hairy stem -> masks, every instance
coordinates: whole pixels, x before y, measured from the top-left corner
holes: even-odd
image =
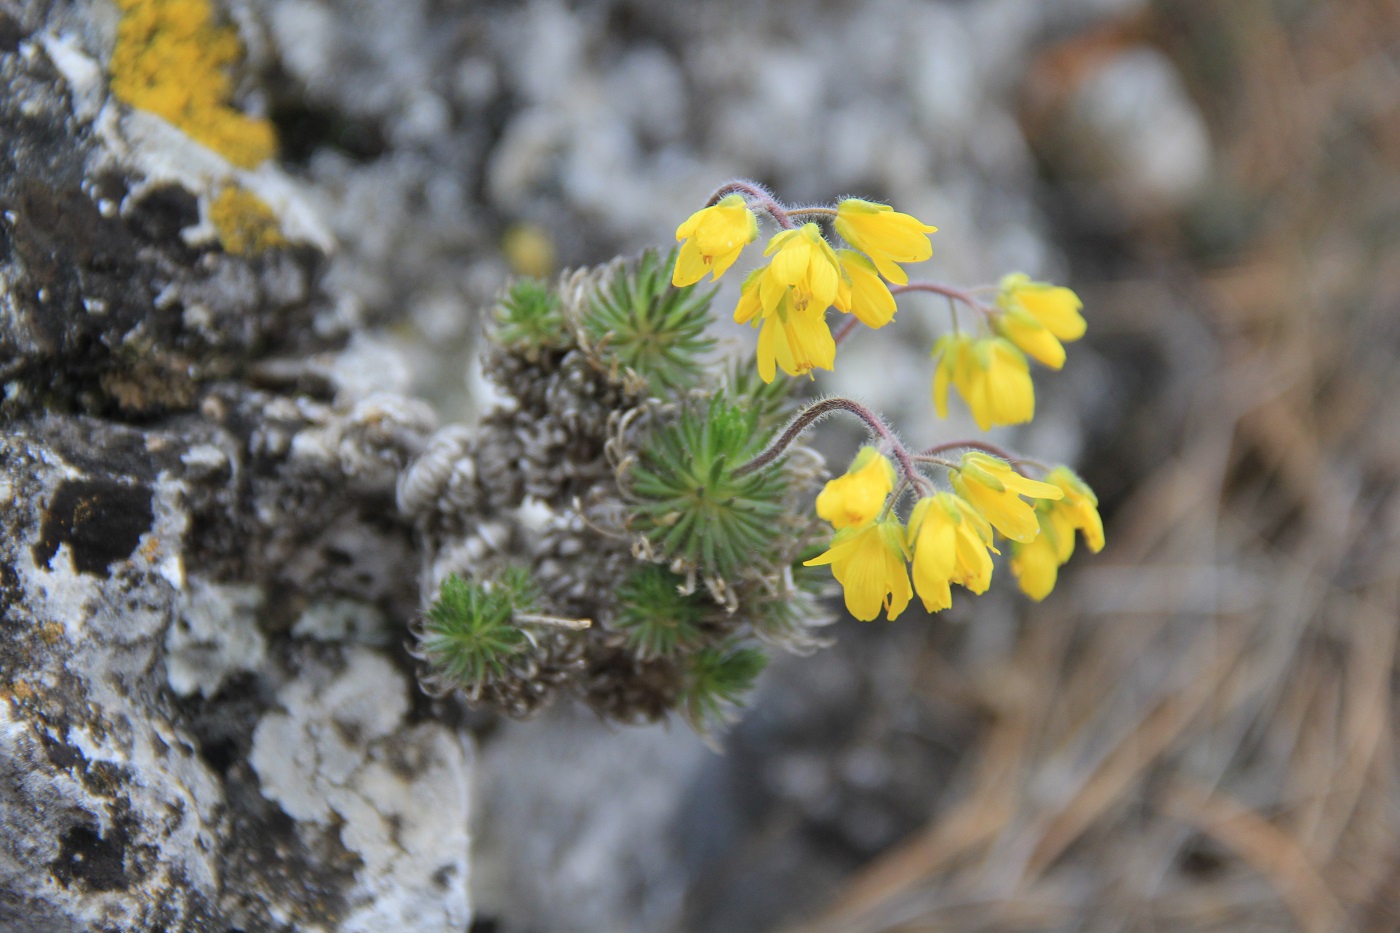
[[[732,475],[739,477],[758,470],[774,461],[802,434],[815,423],[832,414],[842,412],[853,415],[863,421],[871,431],[889,446],[905,477],[916,490],[927,488],[927,482],[917,470],[908,452],[881,418],[865,406],[846,398],[835,397],[818,401],[794,417],[765,450],[748,462],[736,469]]]
[[[926,449],[915,455],[915,459],[922,461],[936,462],[938,455],[949,451],[963,449],[977,450],[994,456],[1011,463],[1034,463],[1000,446],[987,442],[971,440],[959,440],[939,444]]]
[[[994,310],[978,299],[972,292],[932,282],[911,282],[905,285],[892,285],[889,290],[893,296],[908,292],[925,292],[941,295],[955,301],[959,301],[987,316],[994,314]]]
[[[798,217],[834,217],[838,216],[838,211],[834,208],[819,206],[803,206],[789,209],[787,213],[791,216]]]
[[[794,229],[795,225],[789,217],[789,212],[770,194],[761,186],[753,182],[742,180],[735,180],[727,183],[715,191],[706,202],[705,207],[712,206],[728,194],[739,193],[756,202],[767,211],[783,229]]]

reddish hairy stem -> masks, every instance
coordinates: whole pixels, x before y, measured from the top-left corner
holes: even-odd
[[[971,292],[953,287],[931,282],[911,282],[905,285],[894,285],[889,288],[892,295],[897,295],[907,292],[926,292],[940,295],[963,303],[989,316],[993,313],[992,309],[976,298]]]
[[[881,418],[869,409],[851,400],[838,397],[818,401],[797,415],[769,446],[750,461],[736,469],[732,475],[738,477],[755,471],[774,461],[808,428],[818,421],[837,411],[854,415],[864,422],[871,431],[888,444],[904,475],[916,491],[927,487],[927,481],[918,473],[908,452]]]
[[[1020,457],[1002,447],[988,442],[965,440],[960,440],[936,445],[919,452],[916,456],[920,458],[933,457],[945,452],[958,449],[969,449],[978,450],[1012,463],[1024,462]]]
[[[718,189],[706,202],[705,207],[712,206],[728,194],[739,193],[758,202],[783,229],[794,229],[795,225],[791,220],[786,209],[764,189],[755,183],[741,180],[736,180],[727,183]]]

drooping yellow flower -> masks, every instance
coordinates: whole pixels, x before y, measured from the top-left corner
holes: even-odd
[[[809,303],[804,310],[795,310],[789,299],[792,288],[781,297],[777,306],[771,313],[765,311],[759,298],[760,284],[767,271],[765,266],[749,274],[741,288],[741,296],[735,312],[735,322],[761,326],[757,350],[757,363],[760,376],[766,382],[772,381],[779,366],[786,374],[794,376],[806,374],[813,368],[833,369],[836,345],[825,319],[825,308]]]
[[[773,257],[769,264],[754,271],[744,282],[735,315],[736,322],[761,325],[757,354],[759,373],[765,382],[771,382],[779,366],[789,375],[804,375],[814,368],[833,369],[836,344],[824,317],[837,292],[841,272],[835,255],[814,223],[795,230],[783,231],[773,237],[764,253]]]
[[[876,519],[893,487],[896,476],[892,463],[873,447],[869,445],[862,447],[845,474],[826,483],[815,504],[817,514],[838,530],[849,526],[866,524]]]
[[[997,301],[999,306],[1007,310],[1016,307],[1023,309],[1061,341],[1077,340],[1084,335],[1087,325],[1081,313],[1082,303],[1077,294],[1069,288],[1032,280],[1023,273],[1011,273],[1002,279]]]
[[[1076,529],[1081,531],[1090,550],[1097,553],[1104,545],[1103,525],[1097,510],[1097,501],[1091,489],[1076,475],[1066,467],[1058,467],[1047,475],[1047,481],[1063,490],[1065,496],[1057,501],[1040,501],[1035,509],[1040,531],[1035,540],[1014,546],[1011,568],[1018,578],[1021,590],[1035,601],[1041,600],[1052,591],[1057,581],[1059,567],[1068,561],[1074,550]]]
[[[1003,277],[996,302],[1002,312],[995,323],[999,332],[1022,350],[1048,367],[1059,370],[1066,359],[1063,343],[1079,339],[1085,333],[1086,323],[1080,312],[1082,304],[1077,295],[1068,288],[1031,280],[1023,273],[1014,273]]]
[[[936,232],[937,228],[923,223],[910,215],[894,211],[890,206],[857,199],[847,199],[839,202],[834,226],[838,234],[854,247],[869,256],[880,273],[888,280],[902,285],[908,282],[907,273],[895,263],[920,262],[930,258],[932,250],[927,234]]]
[[[913,594],[906,565],[907,559],[904,528],[897,518],[891,517],[882,520],[849,527],[836,532],[828,551],[804,563],[804,567],[831,564],[833,575],[843,587],[846,606],[854,618],[871,622],[884,608],[890,621],[896,619],[911,601]]]
[[[765,249],[764,255],[772,257],[759,283],[759,296],[765,313],[772,313],[786,295],[795,310],[803,311],[815,305],[821,313],[831,306],[837,295],[841,277],[841,267],[835,254],[814,222],[797,229],[783,231],[773,236]]]
[[[843,249],[835,251],[844,274],[838,286],[838,293],[834,302],[835,307],[844,313],[852,313],[864,324],[872,329],[881,327],[890,322],[896,310],[896,302],[889,289],[881,279],[873,263],[866,257],[852,250]]]
[[[908,527],[908,541],[913,553],[913,584],[925,607],[931,613],[951,606],[951,583],[957,583],[977,594],[984,593],[990,584],[992,569],[990,554],[992,531],[987,522],[965,501],[949,493],[939,493],[918,501],[911,514]]]
[[[1024,543],[1033,540],[1040,531],[1035,509],[1021,498],[1060,500],[1065,492],[1058,486],[1029,479],[1016,472],[1004,460],[976,451],[965,453],[958,468],[950,470],[950,479],[956,491],[1000,533],[1009,539]]]
[[[738,257],[744,247],[758,236],[757,219],[740,194],[729,194],[715,204],[695,212],[676,229],[676,240],[682,243],[673,273],[672,284],[681,287],[696,283],[707,273],[712,273],[712,280],[718,280]]]
[[[1053,513],[1048,510],[1036,510],[1041,522],[1041,532],[1032,540],[1026,543],[1014,543],[1009,565],[1023,593],[1031,599],[1038,602],[1044,599],[1053,589],[1058,579],[1058,568],[1065,562],[1058,557],[1059,539],[1056,528],[1050,518]]]
[[[939,417],[947,417],[948,386],[956,387],[980,428],[985,430],[995,425],[1007,425],[1028,422],[1034,417],[1034,392],[1025,355],[1004,338],[975,338],[963,333],[950,333],[940,338],[934,345],[933,356],[939,360],[933,380],[933,400]]]
[[[1073,548],[1073,532],[1076,528],[1082,533],[1087,547],[1094,553],[1098,553],[1106,543],[1102,520],[1097,508],[1098,500],[1090,487],[1069,468],[1062,466],[1054,469],[1046,476],[1046,482],[1058,487],[1064,492],[1063,499],[1055,503],[1054,513],[1068,529],[1068,534],[1062,535],[1070,540],[1065,547],[1061,563],[1068,559]]]

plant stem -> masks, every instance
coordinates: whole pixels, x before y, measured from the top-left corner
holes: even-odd
[[[846,398],[836,397],[818,401],[797,415],[762,452],[733,472],[734,477],[743,476],[767,465],[779,457],[801,434],[818,421],[836,412],[851,414],[863,421],[871,431],[889,446],[906,479],[917,491],[927,488],[927,481],[917,470],[908,452],[881,418],[865,406]]]
[[[839,214],[835,208],[816,206],[790,208],[787,213],[791,216],[802,217],[810,216],[835,217]]]
[[[994,310],[979,300],[969,291],[931,282],[911,282],[905,285],[894,285],[889,288],[892,295],[897,295],[907,292],[926,292],[941,295],[950,299],[961,302],[989,317],[994,314]]]
[[[590,628],[592,624],[592,619],[576,619],[532,613],[515,613],[512,618],[517,624],[532,625],[543,625],[563,628],[575,631],[581,631]]]
[[[1010,463],[1030,462],[1007,450],[997,445],[987,442],[971,440],[959,440],[939,444],[921,451],[916,455],[916,459],[923,460],[927,459],[931,461],[938,455],[948,451],[960,449],[971,449],[980,451],[1002,459]]]
[[[852,333],[860,322],[853,314],[833,335],[833,339],[836,345],[840,345],[842,341]]]
[[[743,180],[733,180],[720,187],[706,202],[705,207],[712,206],[728,194],[739,193],[759,203],[783,229],[794,229],[795,225],[790,218],[786,209],[764,189],[755,183]]]

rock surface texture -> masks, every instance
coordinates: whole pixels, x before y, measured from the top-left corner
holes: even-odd
[[[243,170],[154,115],[125,105],[107,91],[119,8],[115,4],[0,4],[0,412],[0,601],[0,930],[462,930],[469,922],[467,808],[472,749],[460,735],[429,716],[390,620],[408,619],[419,606],[412,532],[395,518],[396,476],[436,426],[432,410],[396,391],[404,366],[368,333],[351,336],[355,301],[324,283],[334,242],[293,180],[271,164]],[[224,190],[250,192],[243,215],[227,215]]]

